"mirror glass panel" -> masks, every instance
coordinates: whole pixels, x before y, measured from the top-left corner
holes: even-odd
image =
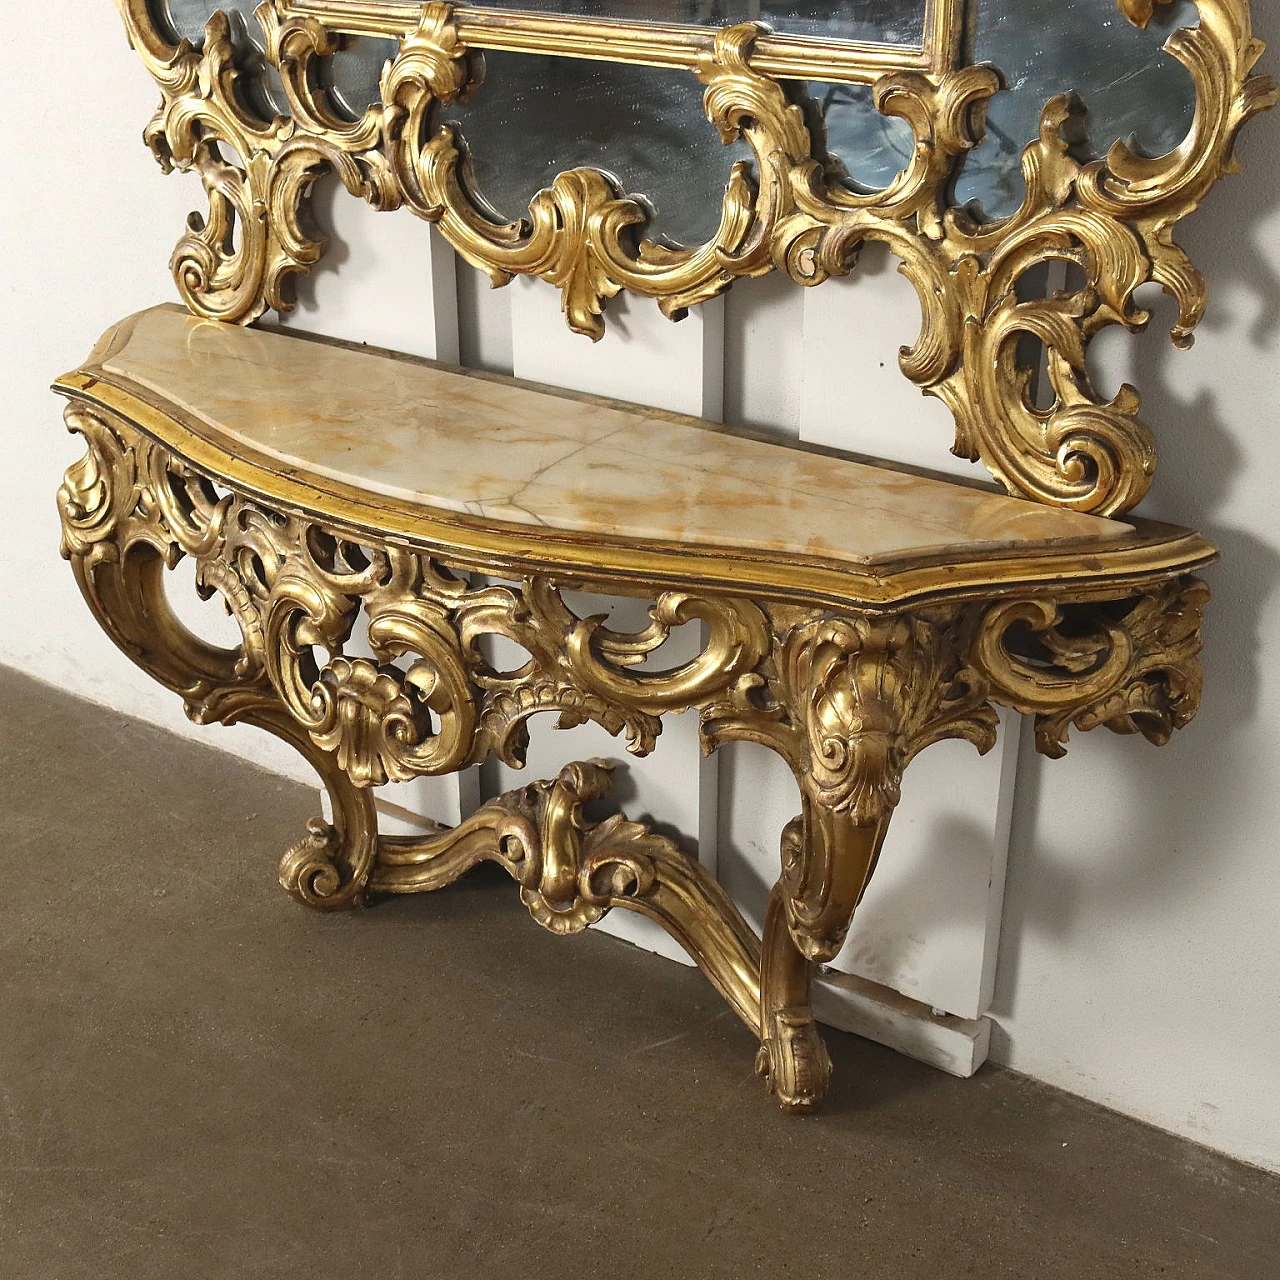
[[[726,26],[749,21],[765,22],[776,32],[840,40],[923,48],[927,0],[483,0],[486,8],[561,14],[573,17],[604,18],[632,22],[649,22],[694,25]]]
[[[874,92],[871,86],[810,82],[788,85],[792,97],[808,103],[807,118],[814,140],[815,152],[821,154],[823,150],[836,162],[834,174],[855,190],[879,190],[884,188],[909,164],[914,144],[913,130],[903,119],[881,115],[874,106]]]
[[[989,62],[1001,70],[1009,88],[990,103],[986,141],[965,162],[954,193],[957,204],[976,203],[985,218],[1004,217],[1017,209],[1025,192],[1019,160],[1025,147],[1037,137],[1042,106],[1058,94],[1076,92],[1087,108],[1087,140],[1076,150],[1080,156],[1104,156],[1114,142],[1123,139],[1150,157],[1166,154],[1185,138],[1191,126],[1195,100],[1194,84],[1187,69],[1161,49],[1175,28],[1198,25],[1198,11],[1190,0],[1159,6],[1145,31],[1134,26],[1118,11],[1115,0],[976,0],[970,19],[967,62]]]
[[[712,238],[719,223],[723,194],[733,161],[751,159],[750,147],[740,141],[725,147],[703,113],[703,87],[688,72],[579,59],[487,51],[485,84],[470,100],[443,108],[442,119],[456,127],[469,158],[474,190],[504,222],[525,216],[531,198],[564,170],[589,166],[609,172],[624,192],[642,195],[655,214],[647,234],[681,244],[700,244]]]
[[[149,0],[149,7],[158,31],[174,42],[185,37],[197,48],[202,46],[205,26],[210,16],[219,9],[225,12],[230,20],[231,40],[237,54],[237,65],[244,75],[240,88],[246,106],[258,117],[267,119],[288,113],[287,101],[277,70],[268,64],[263,56],[264,45],[262,29],[254,14],[262,0]]]
[[[645,199],[655,215],[649,234],[682,245],[708,240],[718,225],[722,192],[734,160],[751,160],[745,143],[724,147],[703,114],[701,84],[689,71],[489,50],[484,82],[470,100],[445,107],[441,117],[455,126],[469,158],[468,183],[498,221],[522,218],[533,195],[566,169],[588,165],[606,171],[623,190]],[[1161,5],[1146,31],[1136,28],[1119,13],[1114,0],[968,0],[965,59],[996,65],[1008,85],[989,106],[987,139],[960,167],[953,199],[987,220],[1015,212],[1023,196],[1021,152],[1036,137],[1042,106],[1055,94],[1076,92],[1088,108],[1081,157],[1101,155],[1119,138],[1148,155],[1165,154],[1181,141],[1191,125],[1195,92],[1190,74],[1161,48],[1173,30],[1199,21],[1193,0]],[[722,24],[756,17],[795,34],[833,34],[890,43],[921,40],[927,0],[599,0],[512,0],[511,8],[617,19]],[[868,85],[791,82],[787,91],[806,107],[818,154],[827,151],[836,178],[861,191],[884,188],[910,160],[913,136],[905,122],[878,114]],[[157,24],[165,34],[200,43],[208,16],[220,7],[232,18],[232,38],[242,59],[246,105],[265,118],[288,109],[277,74],[262,58],[262,35],[253,13],[259,0],[152,0]],[[392,39],[350,38],[320,69],[335,112],[352,120],[378,99],[380,70],[397,48]]]

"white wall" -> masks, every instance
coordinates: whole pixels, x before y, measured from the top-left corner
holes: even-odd
[[[1095,364],[1110,383],[1129,378],[1144,392],[1145,416],[1159,437],[1162,465],[1144,514],[1200,528],[1221,550],[1225,561],[1206,575],[1215,594],[1206,632],[1204,704],[1199,718],[1164,750],[1101,733],[1077,737],[1066,761],[1025,760],[1020,776],[994,1016],[1001,1028],[992,1055],[1025,1072],[1264,1166],[1280,1169],[1280,504],[1280,122],[1274,112],[1249,128],[1240,147],[1244,175],[1227,179],[1178,237],[1214,287],[1209,312],[1193,351],[1179,354],[1159,332],[1107,344]],[[1280,11],[1257,2],[1254,26],[1271,47],[1263,67],[1275,72],[1280,51]]]
[[[292,751],[264,734],[246,728],[199,731],[187,722],[175,698],[118,655],[86,610],[67,567],[58,559],[59,528],[54,497],[63,469],[84,451],[60,426],[60,404],[46,389],[53,378],[83,362],[95,340],[115,319],[176,295],[166,263],[199,187],[194,180],[165,179],[140,139],[159,94],[129,48],[116,9],[104,0],[51,6],[25,6],[8,16],[0,53],[0,106],[7,191],[0,205],[0,239],[4,252],[4,446],[8,464],[0,469],[0,519],[3,523],[0,587],[8,616],[2,659],[13,667],[171,729],[220,744],[300,778],[308,775]],[[43,51],[50,49],[50,28],[60,29],[57,89],[51,90]]]
[[[1098,364],[1107,377],[1131,376],[1142,388],[1165,455],[1152,512],[1206,528],[1228,558],[1211,576],[1217,597],[1208,635],[1208,685],[1203,718],[1163,752],[1102,733],[1078,739],[1067,761],[1049,765],[1024,752],[1014,806],[1010,874],[996,992],[997,1056],[1022,1070],[1247,1159],[1280,1169],[1280,790],[1272,782],[1280,773],[1280,642],[1280,509],[1270,497],[1280,461],[1275,408],[1280,396],[1280,121],[1258,123],[1244,142],[1245,177],[1231,180],[1182,238],[1218,287],[1198,348],[1181,356],[1153,336],[1134,350],[1110,343]],[[48,380],[81,361],[102,329],[125,313],[174,295],[165,264],[184,215],[200,201],[195,180],[162,177],[139,140],[157,95],[125,44],[112,6],[97,0],[54,8],[74,14],[75,39],[62,44],[58,93],[31,83],[50,8],[22,7],[10,18],[0,62],[10,194],[0,212],[5,249],[7,465],[0,473],[1,583],[9,610],[4,661],[52,683],[302,777],[290,752],[253,730],[193,730],[171,698],[125,661],[98,632],[58,556],[54,494],[61,471],[81,450],[60,428]],[[831,404],[849,365],[815,366],[813,345],[799,340],[812,296],[771,280],[742,284],[725,306],[724,403],[727,420],[801,433],[806,401]],[[871,372],[892,364],[914,305],[904,281],[881,269],[862,281],[823,286],[823,312],[843,311],[856,359]],[[407,214],[343,218],[347,262],[317,285],[307,326],[337,333],[352,323],[354,279],[368,280],[388,236],[427,235]],[[512,367],[511,291],[492,295],[466,270],[458,278],[458,337],[463,359],[492,368]],[[831,441],[867,447],[853,414],[897,422],[901,388],[863,379],[846,415],[829,408]],[[936,406],[908,394],[902,453],[932,446],[942,466],[949,434]],[[721,773],[722,855],[740,845],[724,777],[762,793],[771,785],[761,763],[740,752]],[[389,322],[404,350],[422,349],[428,325],[405,278]],[[754,819],[770,849],[794,799],[782,794]],[[1280,45],[1276,15],[1258,13],[1259,33]],[[924,831],[945,831],[946,803]]]

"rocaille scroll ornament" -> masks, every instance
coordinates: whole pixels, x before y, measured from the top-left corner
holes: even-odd
[[[640,569],[626,588],[651,600],[649,625],[629,635],[570,609],[567,588],[617,589],[617,580],[576,570],[570,582],[511,558],[378,533],[338,501],[279,505],[183,460],[80,383],[66,418],[88,447],[59,490],[64,552],[101,626],[133,661],[177,694],[197,722],[252,723],[291,743],[316,768],[331,796],[331,820],[314,822],[281,861],[280,880],[296,899],[323,910],[444,886],[482,859],[505,867],[534,918],[557,934],[579,933],[615,907],[644,913],[679,939],[759,1040],[757,1067],[784,1108],[807,1111],[825,1092],[831,1065],[812,1016],[813,968],[837,955],[874,870],[912,758],[946,737],[991,747],[999,704],[1035,717],[1040,751],[1060,755],[1070,729],[1105,727],[1162,742],[1197,710],[1204,584],[1175,570],[1065,587],[1030,573],[979,597],[931,579],[912,605],[835,607],[786,589],[709,586],[701,577]],[[778,269],[808,286],[850,271],[867,240],[888,244],[921,298],[923,329],[901,360],[906,375],[953,410],[960,455],[981,459],[1009,490],[1048,504],[1105,515],[1131,509],[1149,488],[1156,455],[1132,387],[1107,400],[1089,382],[1087,344],[1105,326],[1145,327],[1136,291],[1155,280],[1178,301],[1175,342],[1186,342],[1204,310],[1205,284],[1174,241],[1174,229],[1228,169],[1240,125],[1276,100],[1272,83],[1251,74],[1260,54],[1244,0],[1197,0],[1201,22],[1168,42],[1195,80],[1198,107],[1186,142],[1164,159],[1142,159],[1119,145],[1103,160],[1082,164],[1066,145],[1074,102],[1054,99],[1022,161],[1026,198],[1009,219],[980,225],[946,202],[958,161],[977,144],[999,76],[989,67],[890,72],[873,86],[876,108],[909,124],[915,143],[903,171],[880,192],[842,186],[815,148],[795,91],[753,65],[759,27],[721,29],[687,65],[705,86],[705,114],[726,141],[746,140],[755,162],[732,170],[716,235],[685,249],[646,239],[646,206],[595,169],[569,170],[534,198],[527,220],[500,224],[472,197],[461,141],[437,119],[438,108],[483,90],[484,62],[444,3],[414,9],[380,78],[379,100],[353,120],[331,107],[323,68],[345,39],[323,1],[266,0],[257,10],[267,62],[278,71],[289,115],[266,120],[253,111],[227,17],[214,13],[199,49],[160,36],[145,0],[117,0],[131,39],[163,92],[145,136],[162,165],[196,171],[209,194],[208,216],[193,216],[172,260],[182,298],[197,315],[242,323],[289,305],[288,280],[318,262],[324,247],[305,217],[309,188],[326,172],[380,210],[409,206],[497,284],[531,273],[557,285],[570,326],[599,337],[606,301],[624,288],[653,298],[674,318],[743,277]],[[673,842],[618,814],[594,823],[587,810],[607,794],[610,766],[591,760],[489,802],[455,828],[404,839],[380,836],[371,792],[384,783],[456,771],[492,758],[523,764],[531,717],[549,712],[567,727],[592,721],[642,755],[653,750],[666,714],[698,713],[705,750],[746,740],[776,751],[796,775],[800,812],[781,833],[781,869],[758,940],[714,878]],[[205,643],[177,619],[164,592],[165,571],[191,557],[200,593],[222,598],[241,635],[231,650]],[[1025,296],[1028,271],[1053,259],[1075,266],[1079,283],[1051,297]],[[648,663],[676,629],[696,622],[702,647],[667,671]],[[1017,351],[1030,338],[1045,350],[1049,403],[1033,398]],[[1148,23],[1157,0],[1119,0],[1130,21]],[[387,6],[360,7],[372,23]]]
[[[733,167],[716,234],[704,245],[680,249],[645,237],[646,207],[598,169],[570,169],[534,197],[527,220],[499,224],[469,192],[458,138],[435,118],[438,107],[483,90],[483,57],[460,37],[448,4],[429,3],[382,73],[381,100],[352,122],[331,109],[315,66],[340,46],[319,5],[296,15],[287,0],[268,0],[257,9],[268,61],[279,70],[291,116],[257,119],[236,89],[240,73],[224,15],[211,17],[201,50],[160,37],[144,0],[116,0],[133,43],[163,92],[146,137],[161,164],[198,172],[209,197],[208,217],[193,216],[172,263],[183,299],[196,314],[244,323],[289,305],[288,278],[315,265],[325,249],[302,215],[311,184],[327,171],[379,210],[405,206],[436,225],[462,256],[500,286],[517,274],[538,275],[559,287],[570,327],[599,338],[606,301],[623,289],[653,298],[673,319],[742,278],[780,269],[807,286],[850,271],[867,240],[887,243],[918,292],[923,315],[921,334],[901,355],[903,373],[955,415],[955,453],[982,463],[1007,489],[1045,503],[1104,515],[1130,511],[1149,490],[1156,450],[1132,386],[1109,399],[1094,389],[1085,360],[1088,343],[1108,325],[1142,330],[1151,317],[1134,299],[1141,285],[1158,282],[1179,304],[1173,339],[1185,346],[1205,309],[1206,283],[1174,241],[1174,230],[1232,165],[1239,127],[1277,100],[1273,82],[1251,73],[1264,48],[1251,34],[1248,0],[1197,0],[1199,24],[1176,32],[1166,46],[1194,78],[1198,101],[1189,135],[1169,156],[1151,161],[1118,143],[1103,160],[1082,164],[1069,151],[1066,126],[1079,105],[1060,97],[1046,106],[1039,137],[1024,153],[1025,199],[1012,217],[981,225],[946,203],[955,164],[982,138],[985,105],[1000,84],[991,68],[889,73],[874,86],[877,109],[909,123],[915,142],[905,169],[883,190],[859,194],[838,183],[815,151],[802,111],[779,82],[752,67],[753,23],[723,29],[692,71],[705,83],[705,112],[726,141],[748,142],[755,164]],[[1080,284],[1048,297],[1019,298],[1028,270],[1051,259],[1078,267]],[[1045,348],[1051,404],[1035,405],[1017,351],[1025,338]],[[1118,0],[1128,20],[1145,26],[1158,0]]]
[[[198,723],[254,723],[292,744],[314,765],[331,795],[332,822],[315,822],[281,862],[281,881],[298,900],[326,911],[355,905],[371,892],[404,893],[441,887],[484,858],[506,867],[535,919],[556,933],[577,933],[617,906],[659,921],[687,948],[760,1041],[759,1069],[785,1108],[805,1111],[821,1098],[831,1069],[811,1012],[812,964],[835,956],[875,866],[908,762],[942,738],[965,738],[985,751],[995,740],[997,703],[1037,716],[1040,750],[1060,755],[1069,725],[1141,732],[1159,742],[1193,715],[1199,699],[1199,627],[1207,592],[1193,577],[1165,578],[1143,588],[1020,589],[1011,599],[965,599],[887,611],[848,611],[636,581],[637,592],[653,592],[649,626],[628,635],[572,612],[553,577],[512,572],[513,583],[473,582],[473,571],[500,572],[502,565],[428,554],[325,516],[277,508],[228,487],[171,454],[117,414],[73,396],[66,422],[88,445],[59,490],[64,552],[98,621],[129,658],[178,695]],[[782,875],[771,897],[762,945],[712,876],[670,841],[618,815],[593,824],[582,808],[606,793],[610,769],[600,761],[569,765],[557,779],[496,798],[455,829],[412,838],[379,837],[371,790],[383,782],[457,770],[493,756],[522,764],[530,717],[555,712],[565,725],[594,721],[642,756],[653,748],[665,714],[697,710],[708,752],[729,741],[755,741],[777,752],[796,773],[802,812],[782,833]],[[201,592],[220,596],[241,632],[236,648],[220,649],[193,635],[168,606],[164,573],[191,556]],[[679,625],[702,623],[702,650],[668,671],[643,666]],[[518,645],[528,657],[513,671],[495,666],[493,637]],[[361,617],[368,637],[363,653],[350,640]]]

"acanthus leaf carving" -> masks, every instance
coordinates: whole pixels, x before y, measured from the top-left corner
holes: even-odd
[[[1036,719],[1036,744],[1041,753],[1054,759],[1064,755],[1071,726],[1087,731],[1104,725],[1121,734],[1139,733],[1160,746],[1194,717],[1201,701],[1202,675],[1199,660],[1202,616],[1209,600],[1209,588],[1198,578],[1186,577],[1169,581],[1141,597],[1093,607],[1085,613],[1046,599],[994,605],[984,617],[974,645],[973,660],[1001,701]]]
[[[278,1],[259,8],[269,61],[280,70],[292,118],[259,121],[238,101],[236,68],[224,16],[214,14],[199,52],[184,41],[172,48],[156,33],[144,0],[117,0],[131,40],[162,90],[163,101],[146,135],[161,164],[199,172],[209,194],[209,215],[193,218],[172,263],[182,298],[195,313],[241,323],[289,305],[288,280],[317,263],[325,247],[301,216],[311,184],[326,171],[381,210],[406,205],[436,225],[464,258],[501,285],[517,274],[536,274],[557,285],[570,327],[598,339],[607,301],[624,289],[652,298],[673,319],[742,278],[778,268],[807,285],[849,272],[866,240],[887,243],[918,292],[923,316],[920,336],[900,355],[903,372],[956,417],[956,454],[982,462],[1010,491],[1050,504],[1106,516],[1131,510],[1151,486],[1156,451],[1132,387],[1108,401],[1091,386],[1084,357],[1088,343],[1105,326],[1143,329],[1151,317],[1133,302],[1138,286],[1155,280],[1179,301],[1174,342],[1187,346],[1205,306],[1206,283],[1173,239],[1176,223],[1195,209],[1223,173],[1234,171],[1234,140],[1246,120],[1277,102],[1276,85],[1252,72],[1264,47],[1252,34],[1247,0],[1197,0],[1199,25],[1174,33],[1167,47],[1196,80],[1197,106],[1188,139],[1166,157],[1147,160],[1118,143],[1105,158],[1084,165],[1073,157],[1063,135],[1073,104],[1058,98],[1045,109],[1040,136],[1023,155],[1026,198],[1017,214],[980,226],[946,203],[957,161],[982,138],[984,107],[1000,83],[990,67],[963,67],[941,74],[893,71],[874,86],[877,109],[908,122],[915,139],[910,161],[885,189],[868,193],[847,189],[814,154],[802,111],[779,82],[751,65],[760,28],[750,23],[717,31],[714,48],[690,66],[704,83],[707,116],[726,141],[744,138],[755,153],[754,175],[735,165],[728,181],[718,231],[704,246],[676,247],[645,237],[646,207],[597,169],[570,169],[534,198],[527,219],[502,224],[467,187],[458,139],[436,120],[436,107],[475,92],[483,77],[482,57],[461,38],[450,6],[431,2],[382,75],[381,98],[356,121],[341,120],[328,107],[312,68],[335,49],[335,35],[314,7],[300,16]],[[1028,268],[1050,258],[1074,263],[1085,280],[1067,296],[1018,302],[1015,287]],[[1044,345],[1053,403],[1045,410],[1032,405],[1016,349],[1025,336]],[[1117,0],[1129,20],[1145,26],[1158,0]]]
[[[738,738],[768,745],[790,763],[801,793],[803,812],[783,833],[780,891],[790,938],[803,956],[813,961],[830,961],[843,945],[854,912],[875,869],[890,818],[900,800],[903,771],[918,752],[944,738],[965,738],[985,752],[995,743],[996,713],[987,703],[987,684],[967,660],[969,613],[936,618],[899,614],[800,618],[780,636],[771,661],[760,676],[740,681],[729,695],[703,710],[703,732],[713,747]]]

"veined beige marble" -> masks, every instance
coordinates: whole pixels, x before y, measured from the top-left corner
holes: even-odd
[[[660,540],[791,553],[862,564],[948,548],[960,551],[1113,540],[1132,532],[1121,522],[1056,510],[1033,503],[648,415],[644,409],[621,410],[367,352],[337,348],[290,335],[200,320],[175,307],[160,307],[123,322],[101,363],[102,370],[145,386],[224,436],[298,469],[435,509],[498,521],[635,540]]]

